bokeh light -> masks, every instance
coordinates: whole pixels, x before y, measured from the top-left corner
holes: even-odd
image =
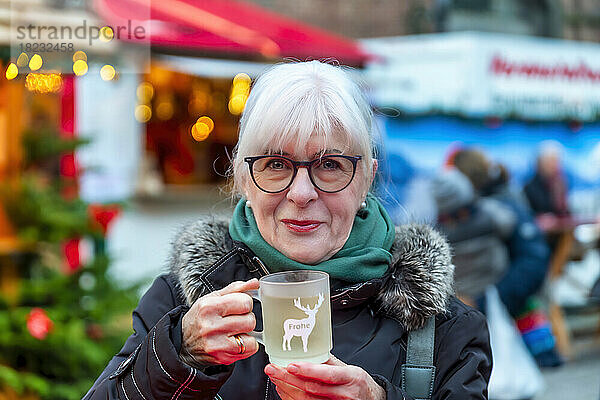
[[[149,121],[151,119],[152,115],[152,111],[150,107],[144,104],[141,104],[136,106],[135,111],[135,117],[137,121],[141,123],[145,123]]]
[[[108,81],[113,80],[116,74],[115,68],[111,65],[107,64],[108,65],[105,65],[101,68],[100,73],[101,78],[105,81]]]
[[[100,40],[104,42],[110,42],[114,37],[114,32],[112,28],[108,26],[105,26],[100,29]]]
[[[237,95],[233,97],[232,97],[229,102],[228,104],[228,108],[231,114],[236,115],[238,115],[242,113],[245,107],[246,97],[242,95]]]
[[[31,58],[29,62],[29,68],[33,71],[39,70],[42,67],[43,63],[42,57],[38,54],[34,54]]]
[[[25,85],[28,90],[32,92],[39,93],[52,93],[57,92],[61,89],[63,81],[62,76],[58,73],[51,73],[47,74],[37,73],[29,73],[26,78]]]
[[[233,81],[233,85],[240,84],[245,84],[250,85],[251,81],[251,79],[248,74],[244,73],[239,73],[234,77]]]
[[[73,62],[75,62],[79,60],[83,60],[83,61],[87,62],[87,54],[83,51],[76,51],[73,55],[72,60],[73,58]]]
[[[245,107],[245,104],[249,94],[250,89],[251,79],[247,74],[243,73],[239,73],[234,77],[233,81],[230,95],[230,99],[228,103],[228,108],[231,114],[238,115],[242,113]]]
[[[18,57],[16,63],[17,67],[23,67],[27,66],[29,62],[29,58],[26,53],[21,53]]]
[[[192,137],[197,141],[202,141],[206,140],[214,128],[214,122],[210,117],[206,116],[201,116],[192,127],[191,130]]]
[[[144,104],[149,104],[152,99],[154,95],[154,87],[148,82],[143,82],[139,84],[137,88],[136,93],[139,103]]]
[[[195,123],[192,127],[191,133],[193,138],[197,141],[203,141],[207,139],[210,133],[210,127],[203,123]]]
[[[209,134],[214,128],[214,123],[212,119],[210,117],[206,116],[201,116],[197,121],[197,123],[202,123],[208,126],[209,130]]]
[[[6,77],[7,80],[11,80],[18,76],[18,68],[16,64],[14,63],[10,63],[7,68],[5,73]]]
[[[88,63],[83,60],[78,60],[74,62],[73,67],[73,71],[77,76],[81,76],[85,75],[88,71]]]

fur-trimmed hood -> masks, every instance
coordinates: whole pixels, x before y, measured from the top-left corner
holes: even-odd
[[[392,263],[385,276],[377,282],[379,290],[376,295],[375,304],[379,312],[396,319],[409,330],[421,328],[430,316],[446,311],[450,297],[453,293],[453,284],[454,268],[451,262],[451,250],[445,239],[436,231],[425,225],[404,225],[396,228],[396,237],[391,249],[393,257]],[[219,260],[232,251],[234,246],[228,234],[228,221],[208,218],[194,222],[183,227],[175,238],[168,266],[170,271],[175,277],[180,290],[187,303],[191,304],[199,297],[211,291],[202,282],[200,277]],[[350,290],[363,284],[350,286]]]

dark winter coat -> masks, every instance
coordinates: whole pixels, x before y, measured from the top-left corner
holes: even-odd
[[[496,285],[500,298],[512,316],[516,317],[521,314],[528,298],[540,289],[546,276],[550,258],[550,250],[541,231],[537,226],[529,209],[521,198],[506,185],[497,185],[488,196],[506,205],[514,212],[517,221],[515,228],[505,242],[509,251],[510,266],[507,272]],[[481,305],[481,309],[485,309],[484,305]],[[483,299],[478,302],[483,304]]]
[[[453,269],[448,245],[439,234],[425,226],[397,227],[395,243],[392,248],[393,262],[384,278],[351,285],[333,280],[331,297],[334,347],[332,353],[344,362],[362,367],[386,390],[388,399],[409,399],[399,388],[401,368],[406,356],[407,331],[420,328],[430,316],[436,315],[434,363],[437,367],[433,399],[487,399],[487,385],[491,371],[491,353],[486,322],[481,313],[462,304],[452,294]],[[183,314],[197,298],[225,286],[234,280],[246,280],[263,275],[267,272],[262,263],[244,244],[232,241],[225,222],[201,221],[184,228],[175,241],[170,262],[170,272],[156,279],[133,313],[133,334],[103,372],[84,399],[94,399],[279,399],[274,387],[262,370],[269,361],[262,345],[257,354],[228,366],[215,366],[199,370],[186,365],[178,356],[182,340],[181,322]],[[260,304],[256,302],[257,329],[262,327]]]
[[[565,204],[563,207],[559,205],[553,196],[551,188],[552,183],[551,183],[538,172],[534,176],[524,187],[524,192],[531,208],[537,216],[537,214],[551,213],[557,215],[568,215],[568,210],[566,206],[566,199],[562,200]],[[565,179],[560,175],[554,179]]]
[[[515,230],[517,219],[512,209],[495,199],[478,197],[464,205],[457,203],[457,207],[450,209],[445,213],[439,215],[437,228],[444,234],[454,249],[453,260],[455,267],[455,286],[457,293],[475,299],[484,294],[487,287],[495,284],[502,278],[509,266],[509,255],[505,241]]]

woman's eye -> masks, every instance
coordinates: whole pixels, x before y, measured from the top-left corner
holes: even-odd
[[[323,160],[322,164],[321,162],[321,167],[325,169],[331,170],[332,169],[336,169],[340,166],[339,165],[336,161],[329,159],[327,160]]]
[[[274,160],[269,162],[268,167],[272,169],[281,169],[285,168],[285,163],[279,160]]]

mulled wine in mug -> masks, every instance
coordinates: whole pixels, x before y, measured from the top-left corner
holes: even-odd
[[[332,342],[329,278],[326,272],[303,270],[297,271],[288,271],[267,275],[260,279],[260,289],[249,293],[262,302],[263,331],[251,333],[265,346],[270,362],[282,366],[286,366],[292,362],[303,361],[317,363],[323,363],[329,359]]]

